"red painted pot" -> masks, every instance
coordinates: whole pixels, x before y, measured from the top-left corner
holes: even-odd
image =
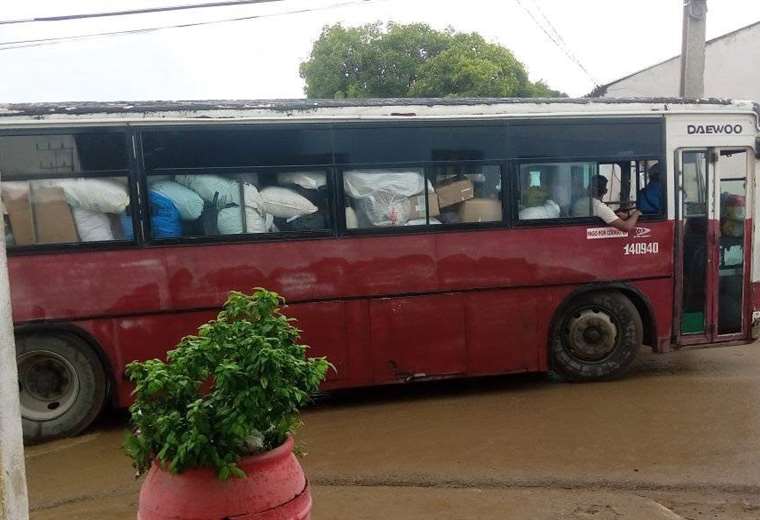
[[[189,469],[178,475],[174,475],[153,464],[142,486],[139,497],[138,520],[252,520],[309,520],[312,502],[309,487],[302,469],[293,452],[293,440],[289,437],[281,446],[263,454],[242,459],[238,465],[248,474],[246,478],[231,478],[225,481],[218,480],[215,470],[207,468]]]

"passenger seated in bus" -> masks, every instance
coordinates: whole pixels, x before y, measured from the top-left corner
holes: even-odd
[[[662,185],[660,182],[660,167],[658,162],[649,168],[647,172],[648,182],[646,186],[638,192],[637,201],[637,205],[642,214],[655,214],[660,213],[662,205]]]
[[[635,227],[641,213],[637,208],[626,212],[620,210],[617,214],[602,201],[603,196],[607,193],[607,178],[601,175],[595,175],[591,177],[589,187],[589,196],[580,199],[573,205],[573,216],[590,216],[590,212],[595,216],[600,218],[608,225],[616,228],[622,231],[629,231]]]

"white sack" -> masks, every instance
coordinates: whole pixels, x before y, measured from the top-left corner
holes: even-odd
[[[259,191],[254,184],[248,183],[247,182],[243,184],[244,192],[245,206],[258,210],[263,213],[263,200]]]
[[[189,188],[194,191],[204,200],[208,202],[213,202],[215,194],[219,193],[217,200],[217,208],[223,208],[232,204],[240,205],[240,182],[243,182],[243,194],[245,201],[245,205],[257,209],[261,209],[262,201],[259,192],[254,184],[248,182],[244,182],[241,177],[255,176],[257,174],[241,174],[237,180],[213,175],[178,175],[175,177],[177,182]]]
[[[406,224],[407,226],[418,225],[425,225],[426,223],[425,218],[420,218],[422,219],[417,219],[409,220]],[[429,223],[431,225],[437,225],[442,224],[440,221],[435,218],[431,217]]]
[[[326,185],[326,173],[319,171],[305,171],[301,172],[295,172],[279,173],[277,177],[279,184],[295,184],[305,189],[312,190],[318,189]]]
[[[252,184],[255,186],[259,186],[259,179],[258,174],[254,172],[255,173],[247,173],[234,175],[236,179],[245,183]]]
[[[240,186],[239,181],[215,175],[175,175],[175,181],[193,190],[204,200],[211,203],[217,195],[217,208],[223,208],[231,204],[240,204]]]
[[[307,199],[291,190],[280,187],[267,187],[260,191],[264,211],[275,217],[289,219],[317,212],[318,208]]]
[[[97,212],[118,214],[124,212],[128,206],[130,201],[129,193],[126,186],[112,180],[104,179],[90,179],[78,178],[76,179],[59,179],[36,181],[35,186],[52,187],[58,187],[63,189],[68,204],[73,207]]]
[[[29,183],[25,181],[12,181],[10,182],[2,182],[0,185],[2,189],[2,198],[13,199],[22,198],[29,195]]]
[[[522,220],[528,220],[543,219],[558,218],[560,215],[560,208],[553,200],[548,200],[541,206],[529,207],[524,209],[519,212],[519,218]]]
[[[347,194],[354,199],[373,197],[376,192],[386,192],[401,197],[410,197],[422,192],[424,188],[424,176],[417,170],[404,171],[360,170],[353,170],[344,172],[344,187]]]
[[[240,207],[234,206],[220,210],[217,219],[217,224],[219,232],[223,234],[239,234],[243,232],[242,217]],[[272,227],[273,219],[271,215],[262,215],[253,208],[246,207],[245,212],[247,233],[266,233],[270,231]]]
[[[204,206],[203,199],[194,191],[176,182],[170,181],[162,181],[152,185],[151,189],[169,199],[170,199],[179,212],[180,216],[183,220],[195,220],[200,217]]]
[[[75,207],[71,210],[76,224],[77,231],[81,241],[85,242],[114,240],[110,220],[107,215],[103,213]]]
[[[354,229],[359,227],[357,216],[355,210],[351,207],[345,207],[345,220],[347,229]]]
[[[152,187],[155,183],[173,180],[171,175],[151,175],[147,176],[147,183],[149,187]]]

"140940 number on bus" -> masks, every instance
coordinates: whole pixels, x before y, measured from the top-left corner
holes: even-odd
[[[659,242],[637,242],[637,243],[624,244],[624,249],[625,255],[636,255],[657,254],[659,251]]]

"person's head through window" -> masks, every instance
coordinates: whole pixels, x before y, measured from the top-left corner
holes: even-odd
[[[647,171],[648,184],[651,183],[658,183],[660,180],[660,168],[659,163],[656,163],[649,167]]]
[[[607,185],[608,181],[606,177],[597,174],[591,177],[589,187],[589,192],[591,197],[597,199],[601,201],[607,192]]]
[[[660,175],[661,171],[659,161],[647,168],[647,185],[638,192],[637,204],[639,209],[645,214],[656,214],[660,213],[663,206],[663,190],[660,181]]]

